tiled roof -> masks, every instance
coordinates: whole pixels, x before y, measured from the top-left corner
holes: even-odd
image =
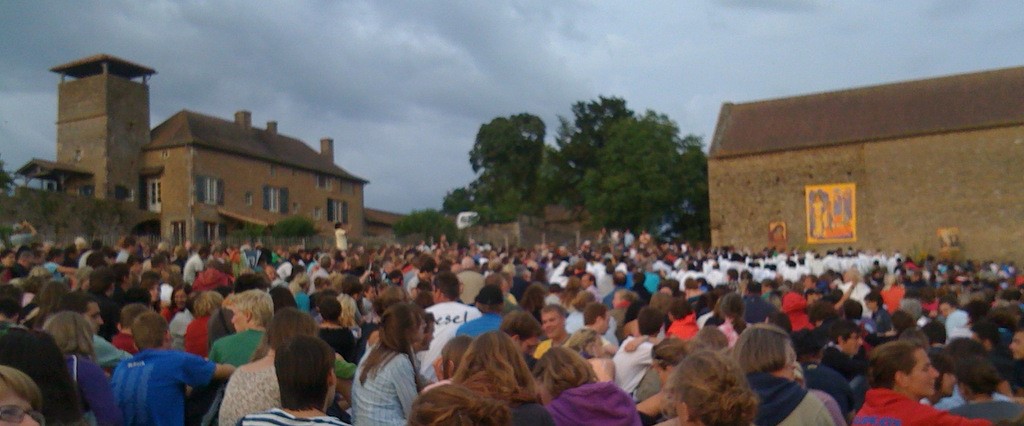
[[[38,177],[49,176],[54,172],[77,175],[88,176],[92,176],[93,172],[81,168],[75,165],[34,158],[28,162],[17,170],[16,173],[23,176]]]
[[[392,226],[400,219],[406,215],[373,209],[366,208],[364,210],[364,220],[368,223],[374,223]]]
[[[348,172],[334,164],[333,160],[322,155],[298,139],[252,127],[247,129],[234,122],[182,109],[152,130],[150,143],[143,150],[154,150],[180,146],[195,145],[221,151],[259,159],[270,162],[325,174],[363,183],[367,181]]]
[[[989,71],[777,99],[737,104],[725,103],[722,108],[710,150],[711,158],[719,158],[905,137],[1022,124],[1024,120],[1024,66]]]
[[[103,73],[103,64],[106,63],[110,73],[130,79],[137,77],[151,75],[157,72],[151,68],[107,54],[99,54],[83,58],[51,68],[50,71],[79,78]]]

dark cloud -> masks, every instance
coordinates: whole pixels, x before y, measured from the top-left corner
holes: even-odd
[[[479,126],[497,116],[528,112],[541,116],[554,136],[559,115],[568,115],[571,103],[603,96],[623,96],[634,110],[653,109],[670,115],[685,132],[711,137],[722,101],[738,102],[1022,64],[1024,24],[1019,20],[1024,4],[1002,5],[1012,10],[979,7],[967,2],[827,3],[799,0],[614,3],[600,2],[496,1],[492,2],[420,1],[207,2],[166,0],[148,1],[0,2],[0,106],[0,154],[10,169],[33,157],[53,158],[57,76],[45,71],[55,65],[103,51],[153,67],[159,72],[150,83],[153,126],[181,108],[230,119],[235,110],[251,109],[255,123],[278,120],[281,132],[298,137],[317,148],[319,137],[330,136],[336,140],[337,163],[372,182],[365,193],[368,206],[403,212],[440,205],[444,193],[474,178],[466,157]]]

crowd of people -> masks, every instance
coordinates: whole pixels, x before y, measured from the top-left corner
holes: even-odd
[[[29,240],[0,253],[0,422],[13,424],[182,425],[630,425],[972,425],[1024,423],[1024,339],[1021,286],[1024,279],[1013,263],[951,261],[848,249],[822,253],[710,248],[656,241],[650,234],[614,231],[576,246],[495,247],[471,242],[363,247],[340,237],[336,248],[266,247],[259,244],[146,245],[127,236],[113,248],[79,238],[66,247]]]

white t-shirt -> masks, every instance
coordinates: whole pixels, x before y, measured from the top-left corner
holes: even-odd
[[[203,271],[205,263],[197,253],[187,260],[183,270],[183,279],[185,283],[192,284],[196,277],[197,273]]]
[[[640,383],[644,375],[650,367],[652,363],[652,353],[653,343],[649,342],[645,342],[639,345],[635,351],[626,353],[625,348],[626,344],[635,339],[635,337],[628,337],[622,343],[618,351],[613,357],[613,361],[615,365],[615,383],[628,394],[632,395]]]
[[[855,288],[851,293],[849,299],[857,302],[861,304],[863,308],[863,317],[867,318],[870,317],[870,312],[866,306],[865,297],[871,292],[871,288],[866,283],[857,283]],[[837,286],[839,289],[845,293],[854,283],[845,282]]]
[[[459,326],[482,316],[477,308],[456,302],[442,302],[429,307],[425,310],[434,315],[435,321],[434,337],[428,350],[419,354],[421,363],[420,368],[421,374],[430,381],[433,382],[437,380],[436,374],[433,368],[433,363],[439,355],[445,344],[454,337]]]
[[[277,274],[279,278],[283,280],[288,281],[292,274],[294,266],[292,265],[290,261],[284,261],[277,269]]]

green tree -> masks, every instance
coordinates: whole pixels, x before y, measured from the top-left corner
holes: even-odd
[[[6,194],[10,189],[13,185],[14,182],[12,176],[7,172],[5,168],[5,164],[1,158],[0,161],[0,192]]]
[[[667,212],[664,222],[669,231],[669,237],[695,241],[710,241],[710,219],[708,186],[708,166],[707,157],[703,150],[703,143],[700,137],[693,135],[688,135],[682,139],[682,152],[677,167],[681,175],[678,182],[682,201]]]
[[[442,212],[449,215],[456,215],[461,212],[473,210],[475,206],[473,198],[473,194],[471,190],[465,187],[460,187],[448,192],[443,201],[442,208]]]
[[[438,240],[441,235],[446,235],[449,241],[455,241],[460,239],[460,234],[455,224],[454,220],[433,209],[415,211],[398,220],[394,225],[393,229],[397,237],[405,237],[411,235],[419,235],[426,239]]]
[[[477,134],[474,146],[470,153],[470,164],[478,177],[470,186],[475,207],[484,218],[499,221],[510,220],[522,213],[532,213],[538,211],[538,171],[542,163],[544,151],[545,125],[538,116],[523,113],[507,117],[499,117],[481,126]]]
[[[272,235],[276,237],[306,237],[316,235],[317,231],[314,222],[305,216],[297,215],[293,215],[279,221],[273,225]]]
[[[622,228],[644,229],[663,231],[678,224],[690,224],[682,219],[699,204],[706,204],[706,161],[704,168],[699,168],[699,158],[693,158],[698,153],[702,156],[700,139],[695,137],[680,138],[678,126],[666,116],[649,111],[641,117],[618,120],[608,127],[604,146],[597,152],[595,165],[586,171],[580,187],[585,206],[592,218],[592,225]],[[701,175],[705,176],[703,187],[700,187]]]
[[[560,116],[560,125],[556,138],[557,153],[552,159],[556,170],[548,184],[550,188],[565,188],[556,194],[559,200],[568,205],[584,205],[584,195],[578,190],[588,172],[598,165],[600,154],[608,142],[611,128],[620,121],[635,118],[635,113],[627,107],[624,99],[616,97],[607,98],[602,96],[595,101],[578,102],[572,106],[573,120]]]

